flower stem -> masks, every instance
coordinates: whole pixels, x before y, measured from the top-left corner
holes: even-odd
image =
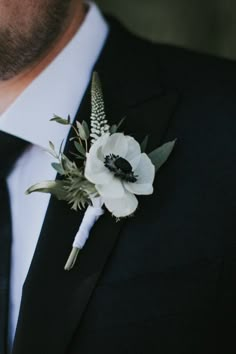
[[[76,247],[73,247],[68,259],[65,265],[64,270],[69,271],[73,268],[79,253],[80,249]]]

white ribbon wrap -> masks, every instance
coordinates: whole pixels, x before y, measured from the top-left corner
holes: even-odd
[[[67,271],[72,269],[74,265],[77,258],[79,252],[84,246],[89,236],[90,232],[92,228],[96,222],[104,213],[104,209],[102,208],[103,204],[102,198],[101,197],[97,197],[95,198],[91,198],[92,205],[87,207],[82,221],[73,243],[73,247],[69,257],[64,268]]]
[[[91,200],[92,202],[92,206],[89,205],[87,208],[82,221],[79,229],[76,235],[73,243],[73,247],[75,248],[82,249],[84,246],[89,236],[90,231],[96,222],[100,217],[100,216],[104,214],[104,210],[102,207],[103,203],[101,197],[96,197],[98,198],[92,198]]]

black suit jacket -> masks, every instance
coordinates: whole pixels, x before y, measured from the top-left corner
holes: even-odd
[[[141,141],[146,134],[150,135],[148,151],[169,140],[179,138],[172,155],[156,177],[154,195],[140,198],[140,205],[134,217],[118,222],[107,213],[97,223],[73,270],[67,273],[63,269],[75,234],[80,224],[83,214],[70,210],[67,204],[52,198],[36,250],[23,290],[22,301],[13,354],[154,354],[197,354],[236,353],[235,335],[236,323],[236,159],[235,137],[236,131],[235,64],[229,61],[192,53],[188,51],[164,45],[155,45],[131,35],[116,20],[110,19],[110,35],[95,68],[101,78],[108,119],[112,124],[125,116],[124,131]],[[79,120],[90,120],[90,86],[76,115]]]

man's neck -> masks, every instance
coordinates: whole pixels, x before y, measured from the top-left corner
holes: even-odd
[[[33,80],[46,68],[63,49],[72,38],[78,30],[84,19],[86,14],[86,8],[83,3],[79,3],[74,2],[74,5],[71,7],[69,15],[62,34],[58,38],[56,42],[52,44],[49,51],[36,62],[21,73],[13,78],[9,80],[4,81],[0,81],[0,115],[5,111]]]

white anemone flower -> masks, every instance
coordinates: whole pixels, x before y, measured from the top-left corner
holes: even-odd
[[[124,135],[123,133],[116,133],[111,135],[107,133],[97,139],[91,147],[87,155],[85,170],[85,176],[90,182],[94,184],[106,207],[116,218],[124,217],[132,214],[137,209],[138,201],[135,195],[149,195],[153,193],[153,183],[155,175],[155,168],[147,154],[141,152],[140,144],[132,137]]]

